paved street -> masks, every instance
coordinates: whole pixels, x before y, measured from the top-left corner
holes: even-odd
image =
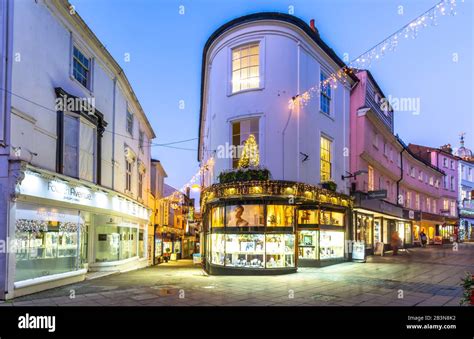
[[[385,305],[406,306],[457,306],[462,293],[459,283],[465,271],[474,272],[474,243],[459,245],[459,250],[454,252],[451,246],[410,249],[408,253],[403,253],[399,256],[370,257],[367,263],[347,263],[321,268],[304,268],[295,274],[279,276],[207,276],[199,267],[193,266],[191,261],[185,260],[121,274],[115,274],[19,298],[0,304],[2,306],[14,305],[33,306],[53,305],[64,306],[251,306],[290,306],[294,305],[311,306],[381,306]],[[73,289],[76,298],[69,297]]]

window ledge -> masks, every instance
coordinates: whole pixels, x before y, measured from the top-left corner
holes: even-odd
[[[333,121],[335,121],[335,118],[330,114],[328,114],[324,112],[321,110],[319,110],[319,113],[324,116],[328,118]]]
[[[81,83],[80,83],[71,73],[70,78],[73,82],[74,83],[79,86],[82,90],[88,94],[88,95],[93,96],[93,91],[86,87]]]
[[[242,90],[236,92],[232,92],[227,95],[229,97],[243,93],[246,93],[256,91],[260,91],[264,89],[263,85],[262,87],[248,89]]]

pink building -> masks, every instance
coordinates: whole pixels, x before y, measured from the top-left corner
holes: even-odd
[[[350,171],[351,189],[356,198],[354,211],[353,240],[364,241],[368,250],[372,249],[377,242],[389,244],[393,233],[397,231],[404,244],[410,246],[419,241],[419,232],[423,229],[432,243],[439,234],[439,226],[445,222],[445,217],[439,213],[442,204],[440,197],[443,191],[441,187],[445,177],[444,172],[427,160],[417,155],[393,133],[394,119],[393,112],[385,100],[385,96],[369,71],[358,71],[357,76],[360,80],[351,92],[350,117]]]

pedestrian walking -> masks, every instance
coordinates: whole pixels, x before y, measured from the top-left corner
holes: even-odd
[[[400,245],[400,238],[397,231],[395,231],[392,233],[391,240],[391,246],[393,251],[393,255],[398,255],[398,249]]]
[[[427,241],[427,237],[425,233],[424,234],[424,229],[422,229],[419,234],[420,239],[421,243],[421,247],[426,247]]]

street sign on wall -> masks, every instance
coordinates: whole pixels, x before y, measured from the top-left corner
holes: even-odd
[[[378,190],[374,191],[369,191],[367,195],[368,197],[368,199],[383,199],[387,198],[387,190]]]

